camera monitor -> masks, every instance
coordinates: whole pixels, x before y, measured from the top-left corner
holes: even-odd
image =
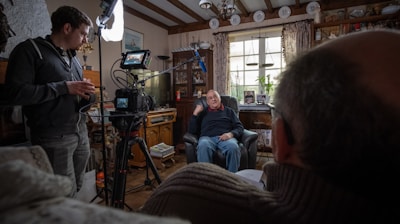
[[[124,54],[123,52],[122,56],[122,60],[120,66],[123,69],[147,69],[148,63],[149,65],[150,55],[150,51],[148,50],[140,50],[136,51],[129,51]]]

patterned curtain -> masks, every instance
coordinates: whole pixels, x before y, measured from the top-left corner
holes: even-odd
[[[310,49],[311,45],[311,26],[310,21],[299,21],[299,22],[287,24],[284,25],[282,31],[282,37],[283,53],[287,64],[291,62],[296,56],[304,51]]]
[[[215,63],[213,64],[217,67],[214,67],[214,78],[216,78],[216,86],[214,86],[214,89],[220,93],[220,95],[226,95],[230,92],[229,90],[230,76],[228,73],[228,62],[229,48],[229,44],[228,35],[225,33],[219,33],[214,35],[215,43],[216,45],[214,51]]]

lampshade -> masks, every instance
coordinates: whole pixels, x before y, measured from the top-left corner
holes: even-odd
[[[123,12],[124,12],[123,8],[123,4],[122,0],[117,0],[117,1],[114,8],[112,13],[114,16],[114,21],[111,29],[107,29],[103,24],[104,29],[102,31],[102,36],[105,41],[114,41],[114,42],[122,40],[124,31],[124,17]],[[101,22],[98,16],[96,22],[98,26],[102,26]]]
[[[212,4],[209,0],[200,0],[199,5],[201,8],[206,9],[210,8]]]

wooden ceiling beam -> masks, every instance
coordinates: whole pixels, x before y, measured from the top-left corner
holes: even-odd
[[[272,0],[264,0],[265,3],[267,7],[267,12],[272,13],[274,9],[273,8],[271,1]]]
[[[205,22],[205,20],[195,12],[182,3],[178,0],[168,0],[168,2],[169,2],[175,6],[179,9],[183,11],[187,14],[189,15],[198,21],[203,22]]]
[[[169,28],[170,27],[165,24],[160,22],[159,21],[152,18],[134,9],[133,9],[126,5],[124,5],[124,11],[135,16],[151,23],[155,25],[165,29],[168,30]]]
[[[249,15],[249,14],[248,10],[244,7],[243,3],[239,0],[236,0],[235,3],[235,4],[238,8],[243,16],[248,17]]]
[[[150,9],[167,18],[173,21],[179,25],[184,26],[182,25],[186,25],[186,23],[178,18],[170,14],[159,7],[146,0],[134,0],[138,3]]]
[[[201,16],[186,6],[179,0],[167,0],[173,5],[196,20],[196,22],[186,24],[176,17],[168,13],[162,9],[154,5],[147,0],[134,0],[138,3],[177,23],[177,25],[171,26],[166,25],[163,23],[125,5],[125,11],[167,30],[169,34],[174,34],[183,32],[187,32],[206,29],[209,29],[208,21],[203,19]],[[342,0],[320,0],[321,7],[322,11],[332,10],[368,4],[376,4],[385,3],[383,4],[393,3],[393,0],[390,1],[386,0],[348,0],[350,1]],[[242,0],[236,0],[235,5],[241,12],[241,23],[253,22],[252,14],[244,7]],[[292,12],[291,16],[303,14],[307,13],[306,9],[308,2],[304,3],[300,3],[301,0],[295,0],[295,4],[288,6],[291,8]],[[279,18],[278,11],[279,13],[279,8],[273,8],[271,0],[264,0],[264,2],[267,7],[264,11],[267,19]],[[220,27],[229,26],[231,25],[229,21],[219,18],[219,11],[216,5],[212,4],[211,8],[206,10],[210,10],[218,16]]]

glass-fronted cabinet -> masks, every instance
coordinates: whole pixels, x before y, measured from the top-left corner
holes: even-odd
[[[174,66],[182,64],[182,65],[175,69],[173,77],[174,77],[173,83],[174,89],[176,95],[175,99],[179,100],[179,98],[196,98],[199,93],[203,94],[209,89],[213,87],[213,78],[212,74],[213,70],[213,52],[210,50],[199,49],[198,51],[207,71],[203,72],[201,67],[199,65],[199,60],[194,59],[193,61],[189,61],[195,57],[194,51],[190,51],[176,52],[173,53],[173,62]],[[179,93],[180,97],[177,96]]]
[[[174,103],[177,110],[177,117],[174,130],[174,142],[176,146],[183,142],[182,137],[187,130],[188,122],[193,110],[193,103],[200,95],[205,95],[208,90],[213,88],[213,51],[208,49],[200,49],[198,52],[205,66],[206,73],[204,72],[195,56],[195,52],[191,51],[173,52],[173,66],[178,66],[173,73],[173,89],[175,94]]]

